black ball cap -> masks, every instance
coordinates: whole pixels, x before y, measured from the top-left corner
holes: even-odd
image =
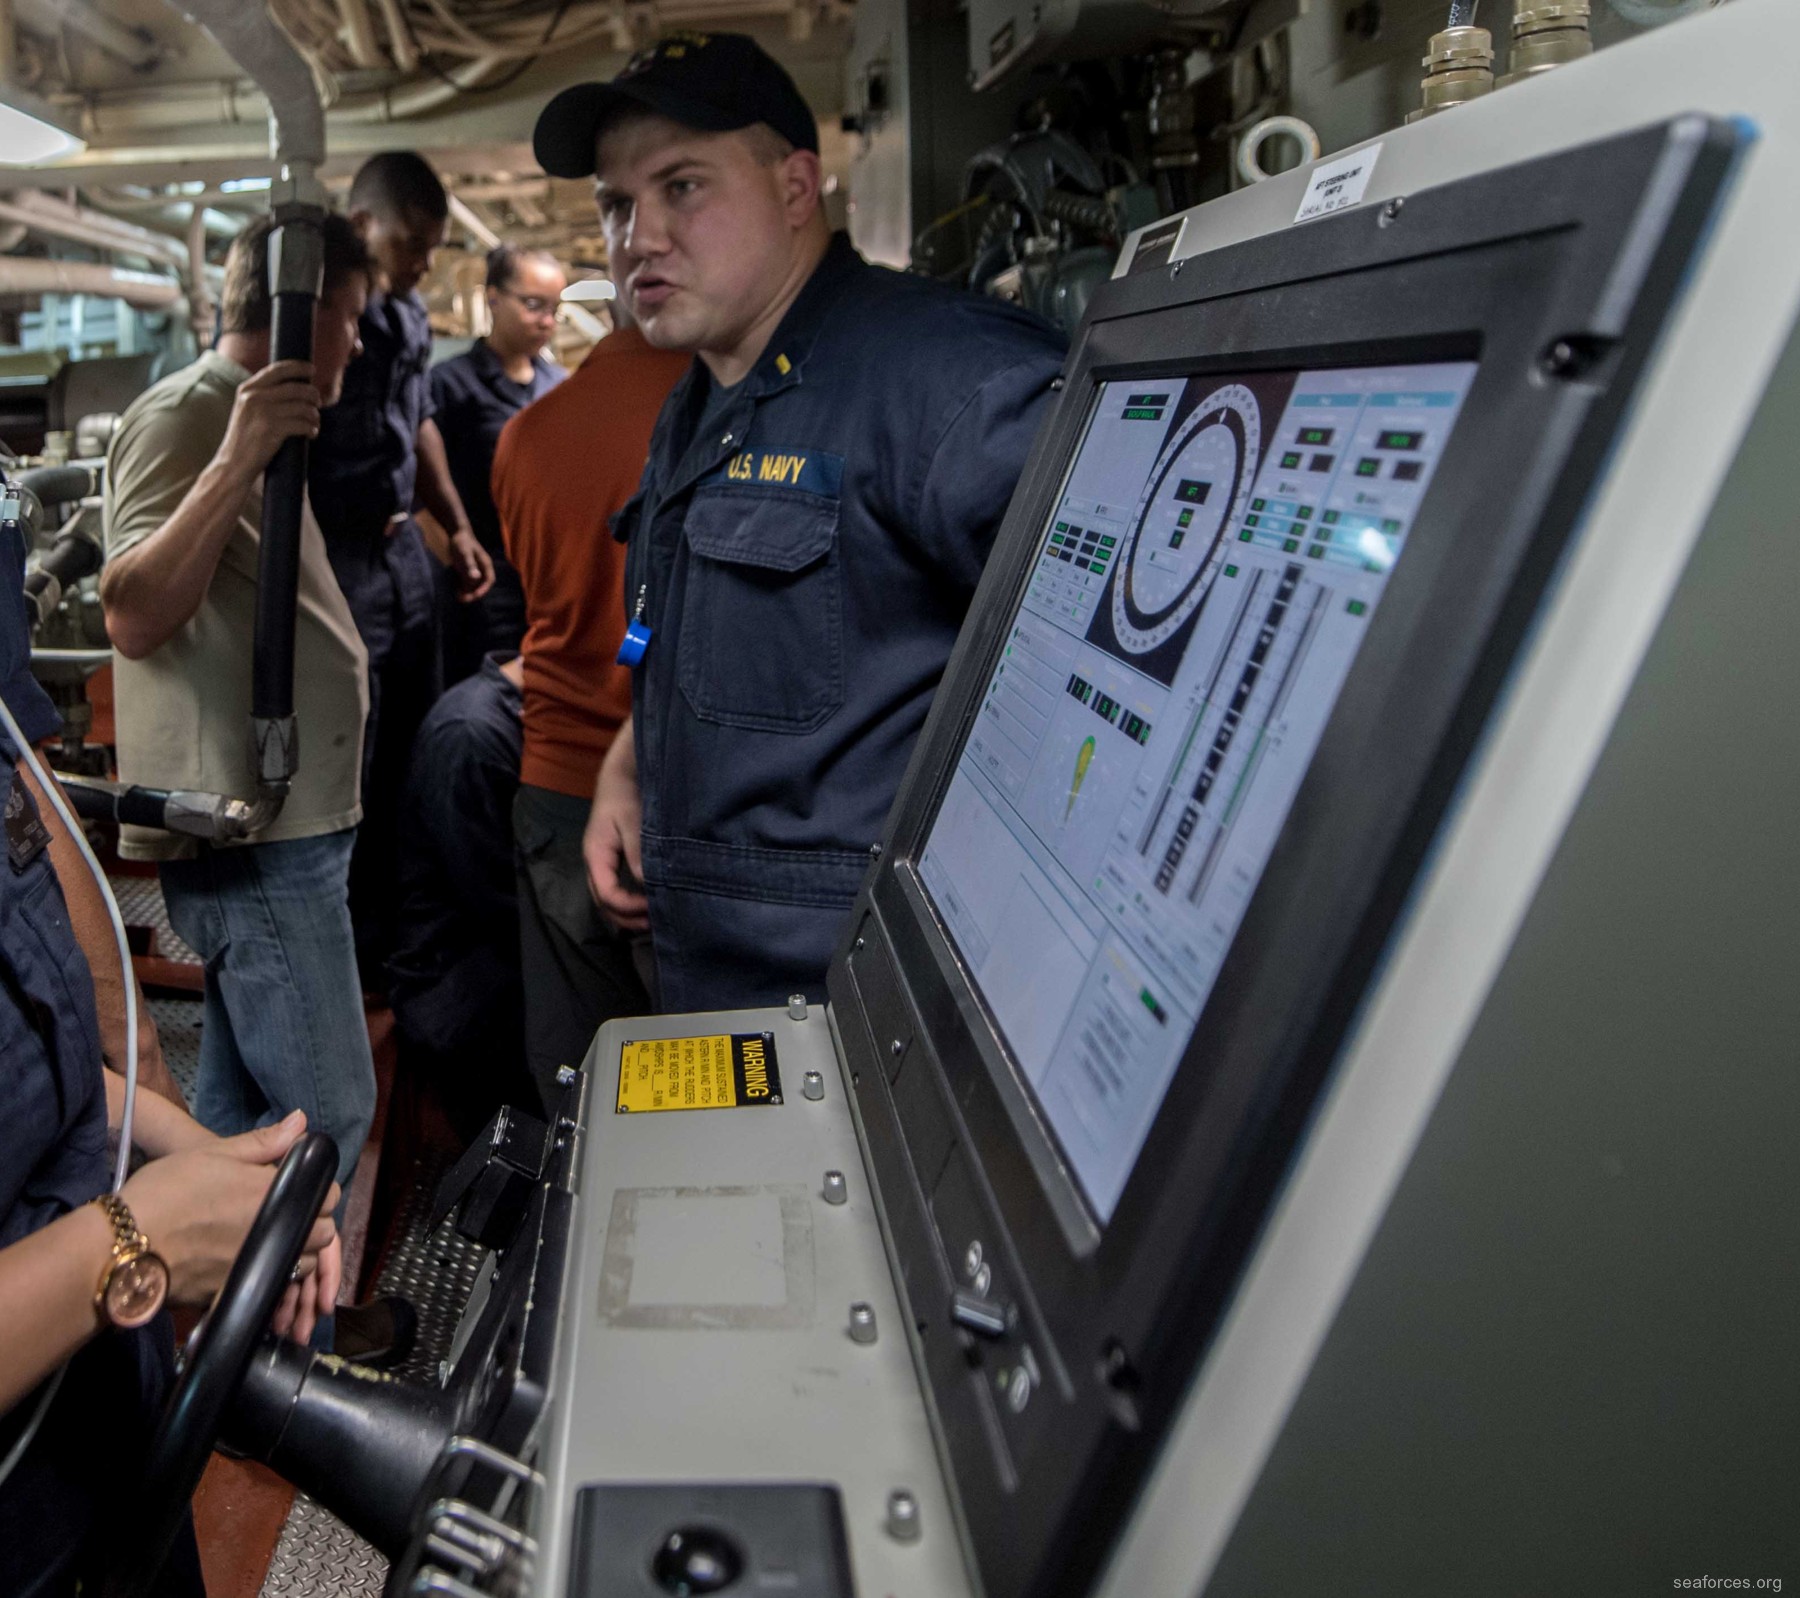
[[[535,126],[532,149],[542,169],[555,177],[576,178],[594,175],[597,137],[606,123],[626,109],[648,110],[699,131],[725,132],[764,122],[796,147],[818,152],[817,122],[787,72],[750,37],[737,33],[688,31],[671,34],[637,55],[609,82],[576,85],[559,93],[544,107]]]

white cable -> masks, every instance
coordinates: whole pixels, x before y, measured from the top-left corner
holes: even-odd
[[[114,933],[121,965],[126,1011],[126,1090],[112,1190],[116,1193],[122,1188],[129,1166],[137,1084],[139,1016],[136,985],[122,915],[109,883],[86,838],[84,830],[68,808],[58,786],[41,765],[3,697],[0,697],[0,717],[14,746],[35,775],[38,785],[75,841],[85,863],[100,890]],[[35,1438],[69,1368],[65,1362],[49,1380],[34,1413],[0,1467],[0,1486],[4,1485]]]
[[[4,1462],[0,1462],[0,1487],[4,1486],[22,1457],[35,1439],[47,1412],[53,1402],[68,1368],[66,1361],[48,1381],[38,1405],[29,1422],[20,1435]]]

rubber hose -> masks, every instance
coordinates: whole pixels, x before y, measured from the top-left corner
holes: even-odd
[[[100,493],[100,468],[88,465],[63,465],[33,468],[15,474],[13,479],[18,485],[31,491],[45,507],[77,501]]]

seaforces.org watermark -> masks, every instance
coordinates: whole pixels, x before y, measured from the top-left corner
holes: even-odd
[[[1784,1589],[1781,1577],[1726,1577],[1703,1575],[1694,1577],[1678,1577],[1673,1579],[1673,1588],[1680,1590],[1734,1590],[1779,1593]]]

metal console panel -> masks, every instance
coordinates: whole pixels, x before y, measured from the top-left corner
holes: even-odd
[[[1590,974],[1649,925],[1618,889],[1581,881],[1589,924],[1547,933],[1550,911],[1567,907],[1582,817],[1617,796],[1593,785],[1632,749],[1630,711],[1659,686],[1650,672],[1696,578],[1794,515],[1774,446],[1752,459],[1756,430],[1792,439],[1800,216],[1791,199],[1800,123],[1791,67],[1800,49],[1800,10],[1782,0],[1741,0],[1363,146],[1380,149],[1362,203],[1377,212],[1437,184],[1686,110],[1748,118],[1757,133],[1642,386],[1571,555],[1373,989],[1256,1258],[1099,1593],[1110,1598],[1153,1592],[1405,1590],[1340,1558],[1304,1577],[1267,1550],[1280,1489],[1304,1491],[1321,1456],[1297,1454],[1323,1401],[1357,1383],[1383,1412],[1383,1441],[1421,1461],[1439,1459],[1392,1366],[1345,1347],[1368,1270],[1410,1225],[1417,1258],[1449,1259],[1416,1231],[1420,1200],[1449,1216],[1454,1116],[1493,1059],[1563,1064],[1543,1034],[1564,1017],[1545,964],[1580,992],[1571,1050],[1618,1018],[1608,1049],[1568,1060],[1570,1084],[1630,1081],[1629,1105],[1688,1106],[1662,1089],[1705,1063],[1709,1133],[1730,1160],[1635,1164],[1615,1135],[1616,1113],[1538,1120],[1642,1208],[1647,1187],[1677,1211],[1693,1196],[1707,1225],[1654,1234],[1661,1263],[1616,1253],[1607,1262],[1615,1309],[1669,1285],[1683,1295],[1696,1255],[1727,1274],[1734,1301],[1759,1306],[1754,1333],[1730,1315],[1700,1334],[1678,1316],[1638,1313],[1637,1347],[1589,1334],[1558,1376],[1573,1384],[1604,1369],[1680,1372],[1655,1392],[1660,1433],[1609,1423],[1617,1452],[1582,1487],[1611,1495],[1602,1519],[1568,1487],[1561,1437],[1599,1438],[1589,1422],[1618,1392],[1601,1379],[1559,1417],[1564,1434],[1536,1431],[1533,1386],[1547,1361],[1578,1346],[1544,1334],[1506,1349],[1507,1385],[1489,1386],[1481,1410],[1525,1397],[1505,1418],[1509,1460],[1465,1428],[1454,1455],[1481,1463],[1486,1481],[1553,1483],[1495,1546],[1415,1497],[1407,1512],[1476,1558],[1498,1545],[1479,1582],[1440,1560],[1417,1590],[1634,1592],[1689,1571],[1668,1556],[1689,1522],[1640,1486],[1678,1450],[1691,1477],[1757,1483],[1731,1511],[1743,1522],[1794,1476],[1767,1468],[1772,1437],[1793,1435],[1791,1249],[1770,1220],[1792,1218],[1791,1188],[1768,1181],[1762,1206],[1721,1225],[1716,1195],[1738,1179],[1728,1166],[1772,1172],[1758,1129],[1793,1126],[1791,1089],[1777,1116],[1760,1039],[1791,1020],[1790,984],[1769,982],[1746,998],[1711,973],[1779,964],[1794,945],[1793,917],[1756,919],[1756,966],[1734,967],[1737,946],[1721,942],[1658,996],[1714,1028],[1715,1046],[1696,1051],[1678,1027],[1645,1041],[1641,990]],[[1507,1206],[1485,1203],[1514,1263],[1558,1251],[1573,1269],[1535,1282],[1529,1302],[1546,1328],[1577,1324],[1600,1206],[1523,1221]],[[1189,213],[1173,253],[1188,275],[1207,273],[1211,252],[1292,226],[1313,169],[1299,169]],[[1792,760],[1791,718],[1740,719],[1738,687],[1719,706],[1720,724],[1741,726],[1737,796],[1779,792]],[[1711,601],[1711,648],[1735,650],[1739,684],[1767,682],[1752,663],[1779,647],[1747,584],[1736,602]],[[1331,1452],[1335,1511],[1367,1510],[1372,1463],[1359,1445]],[[1540,1530],[1554,1521],[1609,1560],[1602,1580]],[[1392,1314],[1382,1360],[1419,1348],[1413,1312]],[[1753,1571],[1757,1544],[1715,1518],[1711,1536]],[[1462,1416],[1463,1394],[1423,1361],[1439,1414]],[[1711,895],[1741,891],[1736,864],[1709,856]],[[1335,1556],[1349,1546],[1307,1518],[1309,1553]],[[1513,1151],[1519,1121],[1481,1125],[1489,1150]],[[1693,745],[1668,738],[1660,756],[1688,782]],[[1481,1284],[1489,1260],[1456,1246],[1465,1281]],[[1759,869],[1780,882],[1779,839],[1769,831]],[[1676,1402],[1713,1420],[1689,1430],[1667,1420]],[[1656,794],[1669,815],[1706,813],[1677,798],[1660,782]],[[1646,884],[1667,870],[1646,852],[1629,869]],[[1738,1121],[1761,1164],[1717,1128]],[[1434,1347],[1485,1349],[1437,1327]],[[1537,984],[1519,999],[1519,970],[1534,961]],[[1636,1513],[1636,1535],[1620,1536],[1618,1518]],[[1671,929],[1700,919],[1677,907]],[[1786,349],[1788,380],[1770,380]],[[1757,1434],[1729,1416],[1756,1414]],[[1766,1333],[1785,1314],[1785,1342]],[[1738,821],[1711,817],[1722,838]]]
[[[538,1593],[568,1593],[580,1492],[591,1485],[818,1484],[837,1488],[857,1592],[877,1598],[959,1598],[970,1591],[882,1240],[880,1225],[826,1011],[815,1006],[802,1020],[780,1009],[615,1022],[602,1029],[587,1059],[589,1110],[552,1380],[554,1400],[538,1462],[547,1480],[535,1529],[541,1547]],[[779,1104],[641,1114],[616,1112],[622,1045],[637,1041],[732,1033],[772,1034],[781,1091]],[[726,1496],[697,1494],[716,1508]]]

